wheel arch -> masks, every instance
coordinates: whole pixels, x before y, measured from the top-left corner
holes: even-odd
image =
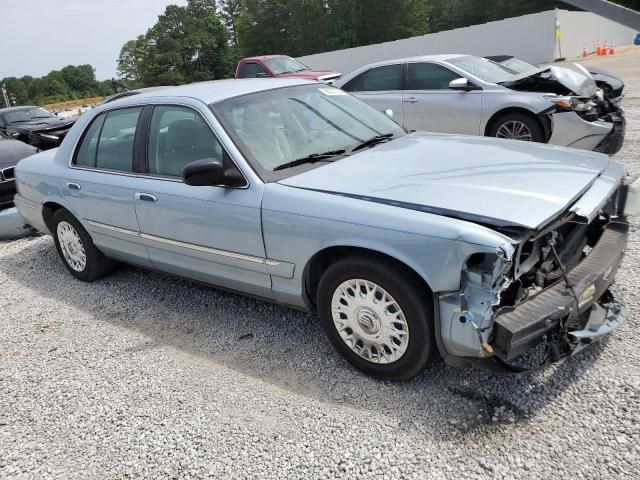
[[[42,210],[42,215],[44,223],[49,230],[49,232],[53,234],[53,226],[52,224],[54,213],[60,209],[68,210],[64,206],[57,202],[53,201],[47,201],[43,203]]]
[[[418,267],[400,256],[384,252],[378,249],[368,247],[348,245],[332,245],[324,248],[316,252],[308,261],[303,270],[303,291],[305,302],[311,310],[315,310],[316,304],[317,286],[322,275],[331,264],[341,259],[359,255],[382,259],[392,262],[405,271],[410,276],[424,287],[425,296],[429,301],[433,301],[433,291],[429,279],[422,273]]]
[[[512,113],[522,113],[534,119],[542,128],[545,134],[545,143],[549,142],[552,132],[552,125],[550,116],[542,112],[537,114],[534,112],[524,107],[516,106],[509,106],[511,107],[504,108],[497,111],[490,117],[485,126],[484,132],[484,136],[489,136],[490,131],[500,117]]]

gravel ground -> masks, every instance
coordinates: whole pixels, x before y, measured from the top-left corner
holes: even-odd
[[[93,285],[75,281],[64,269],[48,236],[0,243],[0,478],[99,478],[493,478],[640,478],[640,333],[637,327],[640,236],[635,227],[615,291],[627,305],[628,323],[608,339],[559,365],[519,377],[498,376],[479,370],[459,370],[438,364],[411,382],[396,383],[377,382],[353,370],[334,353],[313,317],[275,305],[209,289],[180,279],[127,267]],[[628,139],[617,159],[640,174],[640,46],[635,52],[595,61],[627,80]]]

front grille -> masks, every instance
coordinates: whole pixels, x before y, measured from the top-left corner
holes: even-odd
[[[4,182],[9,181],[13,181],[14,179],[14,173],[15,167],[8,167],[1,170],[0,171],[0,181]]]

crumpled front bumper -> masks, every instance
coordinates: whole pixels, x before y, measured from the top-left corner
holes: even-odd
[[[506,364],[538,345],[545,342],[549,348],[548,364],[573,354],[595,341],[611,333],[624,323],[624,309],[613,297],[609,290],[623,257],[627,242],[628,223],[610,223],[589,255],[568,274],[569,283],[573,286],[573,292],[562,280],[514,308],[505,310],[496,314],[491,343],[495,357]]]
[[[561,112],[555,113],[551,116],[553,124],[551,137],[547,143],[555,145],[595,151],[611,155],[617,153],[623,145],[626,127],[623,107],[617,106],[616,111],[611,114],[613,121],[586,121],[575,112]]]
[[[626,120],[624,115],[620,115],[613,124],[613,128],[605,138],[595,147],[594,151],[610,155],[613,155],[621,149],[624,141],[626,128]]]

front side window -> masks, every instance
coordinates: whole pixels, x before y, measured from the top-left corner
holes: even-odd
[[[402,89],[402,78],[403,64],[397,64],[378,67],[373,68],[363,73],[351,81],[343,87],[344,90],[352,92],[379,91],[393,91]]]
[[[153,111],[150,127],[147,152],[148,162],[148,174],[173,177],[181,177],[184,167],[189,163],[197,160],[216,159],[223,161],[223,149],[218,140],[200,114],[189,108],[177,106],[156,106]]]
[[[258,63],[252,62],[241,63],[240,72],[240,78],[255,78],[261,76],[269,76],[266,70],[263,66]]]
[[[133,171],[133,159],[134,141],[138,119],[141,111],[141,107],[115,110],[100,114],[94,119],[86,130],[75,157],[75,165],[109,170],[124,171],[129,172]]]
[[[305,85],[278,89],[240,96],[210,106],[225,128],[229,132],[244,155],[264,173],[263,177],[271,178],[269,173],[288,163],[315,154],[348,149],[376,136],[390,134],[395,135],[404,134],[402,128],[382,113],[343,91],[332,87],[313,85]]]
[[[445,67],[437,64],[429,63],[408,63],[408,75],[407,90],[435,90],[448,89],[451,81],[461,76]]]

